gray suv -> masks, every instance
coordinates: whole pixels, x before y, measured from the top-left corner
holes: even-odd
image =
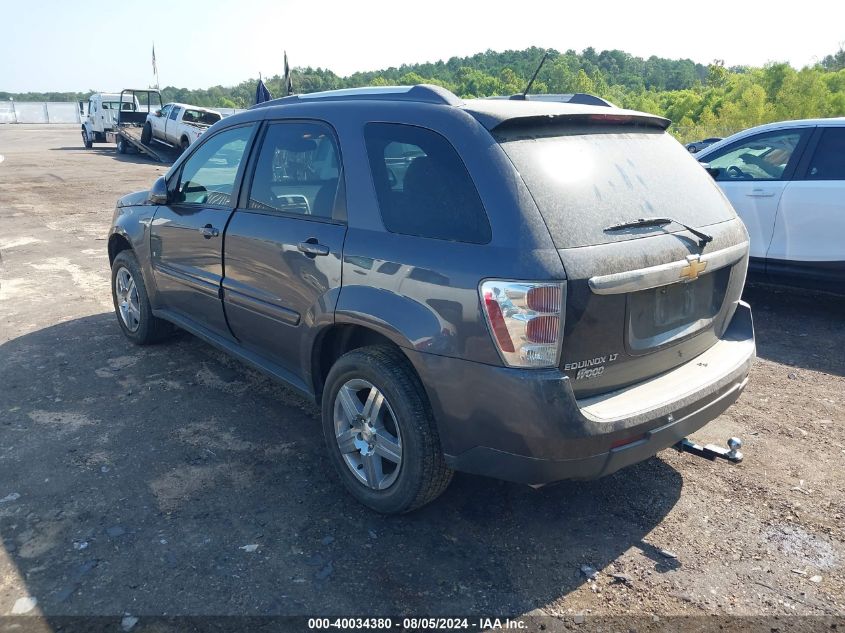
[[[368,507],[384,513],[406,512],[433,500],[446,488],[455,469],[536,486],[564,479],[593,479],[652,456],[715,418],[739,397],[756,351],[750,309],[740,299],[748,261],[748,234],[709,174],[666,131],[666,119],[607,106],[511,99],[462,100],[439,87],[421,86],[325,92],[270,101],[215,124],[147,191],[127,195],[118,202],[108,241],[114,303],[120,328],[133,343],[146,344],[165,338],[175,325],[302,391],[322,406],[322,423],[330,459],[347,489]]]

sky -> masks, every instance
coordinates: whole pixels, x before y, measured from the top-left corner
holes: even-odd
[[[68,0],[0,0],[0,92],[109,90],[154,85],[150,53],[154,41],[161,84],[194,89],[217,85],[232,86],[246,79],[283,73],[283,50],[287,50],[291,66],[327,67],[340,75],[466,55],[487,50],[522,49],[531,46],[558,49],[620,49],[641,57],[689,58],[704,64],[720,58],[728,65],[762,65],[770,61],[786,61],[797,67],[814,63],[845,44],[845,1],[830,1],[810,12],[782,0],[711,2],[626,0],[481,2],[430,0],[348,1],[322,0],[225,0],[81,3]]]

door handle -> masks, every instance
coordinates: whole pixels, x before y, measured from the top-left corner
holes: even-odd
[[[329,254],[330,250],[328,246],[320,244],[315,238],[309,238],[309,239],[298,244],[298,250],[307,255],[312,257],[321,256],[325,256]]]
[[[773,197],[776,193],[772,191],[766,191],[762,189],[753,189],[752,191],[746,194],[749,197]]]
[[[200,228],[200,232],[204,238],[209,239],[213,237],[219,237],[219,228],[213,227],[210,223]]]

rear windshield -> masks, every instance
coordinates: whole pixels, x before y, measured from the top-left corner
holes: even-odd
[[[638,238],[664,231],[659,227],[613,232],[603,231],[609,226],[647,217],[668,217],[691,226],[702,226],[731,219],[735,215],[710,176],[682,145],[664,131],[593,126],[565,128],[519,128],[496,134],[496,138],[520,173],[542,214],[557,248],[570,248]],[[668,225],[669,231],[683,230],[676,225]]]
[[[187,109],[183,117],[183,121],[191,123],[207,124],[211,125],[222,119],[221,115],[217,113],[197,110]]]

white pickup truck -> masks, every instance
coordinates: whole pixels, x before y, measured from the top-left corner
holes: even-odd
[[[183,151],[199,138],[206,129],[221,119],[221,114],[214,110],[178,103],[169,103],[147,116],[141,137],[142,142],[148,145],[154,140],[179,149]]]

